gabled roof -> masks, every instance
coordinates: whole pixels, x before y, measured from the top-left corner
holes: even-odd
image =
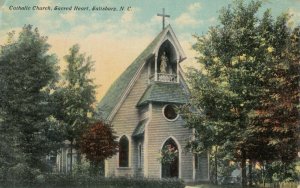
[[[126,96],[126,92],[129,91],[135,80],[134,78],[139,74],[139,70],[143,67],[147,59],[153,55],[162,42],[162,41],[168,32],[175,38],[175,42],[179,44],[172,29],[169,24],[165,29],[160,32],[156,37],[148,46],[133,62],[119,77],[111,86],[102,99],[97,105],[97,118],[100,118],[104,120],[111,120],[113,116],[116,111],[120,106],[123,101],[124,96]],[[186,57],[185,56],[181,47],[179,46],[180,50],[183,53],[182,60]]]
[[[121,75],[117,80],[116,79],[105,95],[97,106],[98,116],[100,116],[102,119],[107,120],[114,107],[115,107],[120,100],[127,87],[139,68],[143,64],[154,49],[162,36],[164,32],[164,30],[163,29],[158,35],[148,46],[133,62]]]
[[[184,104],[188,102],[187,95],[188,97],[187,93],[182,86],[178,83],[171,83],[159,82],[155,82],[148,86],[148,87],[139,101],[137,105],[138,106],[140,106],[146,104],[150,102],[156,102],[171,103]]]

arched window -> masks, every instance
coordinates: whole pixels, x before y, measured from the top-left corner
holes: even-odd
[[[127,137],[126,136],[122,136],[119,142],[119,167],[128,167],[129,165],[129,142]]]
[[[163,155],[162,157],[164,158],[163,161],[161,168],[162,166],[162,178],[170,178],[179,177],[179,150],[177,145],[175,141],[171,138],[167,139],[169,140],[166,140],[162,148],[161,154]]]

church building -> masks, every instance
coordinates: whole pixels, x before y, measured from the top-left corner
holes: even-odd
[[[111,158],[105,161],[105,176],[143,177],[150,178],[178,178],[182,179],[186,182],[209,181],[208,159],[207,155],[198,156],[186,150],[185,146],[187,142],[192,136],[193,130],[185,127],[185,123],[181,116],[175,112],[177,107],[188,102],[189,90],[183,76],[181,64],[187,58],[171,26],[169,25],[160,32],[148,46],[119,77],[112,85],[98,105],[97,108],[102,119],[111,123],[118,138],[119,144],[119,152]],[[165,160],[166,154],[169,158]]]

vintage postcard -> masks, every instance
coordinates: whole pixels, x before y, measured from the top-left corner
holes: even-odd
[[[63,186],[92,185],[116,187],[147,186],[183,187],[187,185],[199,186],[204,182],[221,186],[227,184],[264,186],[273,184],[283,187],[283,182],[291,182],[289,186],[296,186],[300,176],[299,151],[299,124],[300,0],[261,0],[185,0],[93,0],[89,1],[73,0],[0,0],[0,178],[0,187],[8,185],[42,185]]]

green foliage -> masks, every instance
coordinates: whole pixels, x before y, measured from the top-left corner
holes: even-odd
[[[15,184],[23,184],[28,185],[33,184],[37,181],[40,181],[42,177],[41,171],[39,169],[30,167],[27,165],[29,164],[19,163],[9,169],[8,174],[8,179],[5,181],[9,182],[13,182]]]
[[[92,70],[93,63],[90,56],[86,58],[84,54],[79,54],[79,45],[75,45],[70,48],[70,54],[65,56],[65,59],[67,63],[67,67],[63,74],[64,78],[61,86],[55,93],[57,104],[61,108],[56,114],[57,119],[59,119],[64,126],[63,127],[65,131],[67,139],[72,142],[77,139],[81,136],[83,130],[87,127],[94,112],[93,105],[95,101],[95,87],[93,83],[93,80],[89,78],[89,74]]]
[[[122,187],[138,188],[142,187],[149,188],[155,188],[159,187],[164,188],[184,188],[185,186],[184,181],[177,179],[154,179],[132,178],[116,178],[118,177],[105,178],[97,176],[90,176],[86,174],[78,175],[51,174],[46,174],[43,178],[43,182],[39,181],[31,182],[29,188],[40,187],[51,188],[55,187],[56,188],[79,187],[93,188],[91,187],[104,188],[117,188]],[[17,187],[19,186],[23,188],[28,186],[27,182],[20,182],[16,183],[15,182],[13,187]],[[14,184],[6,184],[5,187],[10,187],[8,186]],[[0,186],[1,188],[1,183]]]
[[[65,56],[65,59],[67,63],[67,67],[63,74],[64,78],[61,84],[60,88],[57,89],[54,94],[57,107],[58,110],[56,111],[55,116],[59,121],[64,134],[66,140],[70,141],[71,154],[74,147],[74,145],[77,150],[79,146],[78,144],[81,136],[83,132],[88,126],[90,122],[93,115],[94,111],[93,105],[95,101],[95,87],[93,83],[93,80],[89,78],[89,74],[92,70],[93,62],[90,57],[85,58],[85,54],[79,54],[79,45],[75,45],[70,48],[70,54]],[[72,174],[72,167],[73,165],[72,158],[71,156],[70,167],[70,171]]]
[[[161,157],[159,159],[162,164],[170,164],[175,161],[175,160],[178,156],[178,150],[174,147],[171,146],[173,145],[167,145],[165,146],[164,146],[160,152],[161,153]]]
[[[117,177],[107,178],[99,177],[83,175],[79,176],[75,176],[55,175],[50,175],[48,180],[47,181],[51,185],[55,185],[55,187],[66,186],[72,186],[76,187],[76,186],[80,187],[85,186],[90,187],[94,186],[101,187],[127,187],[138,188],[142,187],[151,188],[157,187],[170,188],[184,188],[185,186],[183,182],[183,181],[176,179],[154,179],[132,178],[115,178]]]
[[[210,162],[210,178],[212,182],[217,182],[220,184],[224,185],[229,184],[240,183],[240,177],[232,177],[232,172],[237,169],[238,169],[238,165],[232,161],[232,157],[231,156],[227,156],[227,153],[228,152],[220,150],[219,148],[217,152],[215,148],[211,151],[211,157],[209,158]],[[216,170],[217,172],[217,173],[215,172]]]
[[[86,174],[90,174],[90,172],[91,166],[89,162],[85,160],[82,160],[81,163],[78,163],[73,166],[73,174],[76,175]]]
[[[286,182],[299,181],[299,173],[298,175],[295,169],[295,163],[289,164],[284,164],[278,161],[274,161],[276,162],[271,163],[270,167],[266,170],[268,170],[267,174],[269,174],[269,179],[272,179],[273,182]]]
[[[0,59],[0,119],[0,165],[6,174],[3,178],[10,178],[7,174],[15,169],[24,165],[30,170],[45,170],[45,164],[44,159],[46,155],[60,146],[60,135],[57,130],[57,123],[51,118],[51,114],[56,110],[52,100],[52,91],[55,87],[58,76],[57,71],[57,58],[53,55],[49,55],[48,51],[50,47],[47,41],[47,37],[41,36],[37,28],[33,29],[31,25],[25,25],[17,38],[14,32],[9,33],[9,38],[8,43],[1,46]]]
[[[261,161],[270,161],[279,160],[285,163],[290,163],[296,158],[299,120],[300,62],[299,27],[293,28],[288,28],[287,23],[290,16],[283,14],[275,19],[271,17],[270,10],[265,11],[262,17],[258,17],[257,13],[262,3],[258,1],[250,1],[247,5],[241,0],[221,10],[219,18],[220,24],[211,28],[207,34],[202,36],[195,36],[197,41],[193,48],[200,54],[197,58],[198,62],[204,66],[204,72],[192,68],[187,75],[191,88],[191,94],[190,103],[181,110],[187,122],[187,126],[195,129],[195,138],[187,144],[195,152],[200,152],[204,150],[211,150],[213,146],[217,146],[235,161],[241,161],[244,170],[246,159]]]

